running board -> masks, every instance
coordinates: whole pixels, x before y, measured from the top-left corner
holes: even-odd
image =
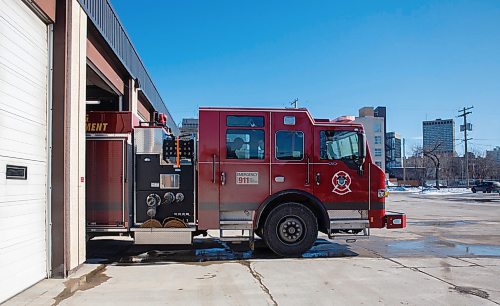
[[[346,241],[354,241],[360,239],[368,238],[370,234],[369,224],[369,220],[365,219],[330,219],[330,226],[329,235],[328,235],[330,239],[346,239]],[[359,232],[360,233],[354,233]]]
[[[339,239],[344,240],[344,239],[348,242],[354,242],[359,239],[368,239],[370,235],[370,228],[363,228],[358,234],[348,233],[331,233],[328,235],[329,239]]]
[[[220,220],[220,240],[226,242],[239,242],[248,241],[253,244],[254,238],[253,221],[243,220]]]
[[[369,228],[369,221],[364,219],[336,219],[334,220],[330,220],[330,231],[335,230],[357,229],[362,229]]]

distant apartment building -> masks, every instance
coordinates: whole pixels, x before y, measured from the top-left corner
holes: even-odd
[[[486,153],[486,158],[494,160],[497,162],[500,162],[500,147],[498,146],[491,150],[487,150]]]
[[[402,138],[398,133],[394,132],[387,132],[386,135],[386,168],[398,168],[402,167]]]
[[[454,119],[437,119],[430,121],[423,121],[423,150],[432,150],[437,153],[446,153],[455,154],[455,140]]]
[[[180,130],[182,134],[191,133],[197,133],[198,131],[198,119],[194,118],[184,118],[181,125]]]
[[[359,117],[355,118],[354,122],[359,123],[363,125],[366,136],[373,160],[379,167],[385,171],[386,164],[385,163],[385,142],[384,117],[376,117],[374,111],[374,107],[364,107],[359,110]]]

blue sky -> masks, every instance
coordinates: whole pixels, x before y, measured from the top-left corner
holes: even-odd
[[[343,115],[357,115],[358,109],[364,106],[386,106],[388,110],[388,130],[398,132],[407,139],[407,149],[421,142],[422,120],[440,118],[455,118],[460,107],[474,105],[473,113],[470,117],[473,127],[471,146],[473,150],[484,151],[500,143],[500,1],[292,1],[239,1],[231,0],[191,1],[152,1],[111,0],[113,5],[177,123],[184,117],[196,117],[198,106],[256,106],[283,107],[297,97],[300,106],[308,108],[316,118],[333,118]],[[457,151],[463,152],[463,144],[457,140]],[[456,138],[463,138],[456,123]]]

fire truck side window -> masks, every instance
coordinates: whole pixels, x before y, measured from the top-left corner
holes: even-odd
[[[304,133],[301,131],[276,131],[276,148],[275,152],[277,160],[302,160],[304,155]]]
[[[227,150],[226,159],[264,159],[265,155],[265,151],[264,130],[250,129],[227,129],[226,132],[226,144]]]
[[[226,125],[229,127],[264,127],[264,117],[262,116],[236,116],[232,115],[234,116],[227,116],[226,119]]]
[[[351,131],[320,131],[320,158],[324,160],[355,160],[359,158],[358,139],[358,133]]]

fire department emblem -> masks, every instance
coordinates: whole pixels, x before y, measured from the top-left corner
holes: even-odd
[[[332,184],[334,187],[332,191],[333,192],[339,195],[344,195],[352,191],[350,189],[349,187],[351,183],[351,178],[347,172],[343,171],[337,171],[332,178]]]

